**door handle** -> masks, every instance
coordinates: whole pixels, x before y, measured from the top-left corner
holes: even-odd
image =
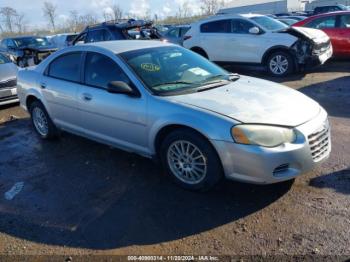
[[[42,83],[44,82],[40,83],[40,87],[43,89],[47,88],[46,87],[46,83]]]
[[[92,96],[91,95],[87,93],[83,93],[82,96],[83,100],[88,101],[92,100]]]

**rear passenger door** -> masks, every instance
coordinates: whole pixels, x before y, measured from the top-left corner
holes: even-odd
[[[260,63],[263,54],[267,48],[266,46],[269,42],[265,34],[253,34],[249,33],[249,29],[256,26],[249,21],[242,19],[232,19],[232,28],[230,33],[226,42],[226,54],[229,59],[228,61],[238,62],[253,63]]]
[[[54,59],[48,66],[45,71],[45,73],[38,83],[47,104],[45,104],[50,116],[57,125],[65,129],[80,133],[81,130],[80,125],[80,118],[78,108],[77,94],[80,86],[81,77],[80,73],[81,73],[82,52],[69,52],[71,53],[66,53]]]
[[[133,87],[134,85],[115,60],[103,54],[94,52],[88,52],[85,57],[84,86],[80,87],[78,92],[79,102],[79,106],[82,118],[84,131],[89,137],[118,147],[126,148],[135,148],[139,151],[147,151],[147,147],[146,110],[146,98],[142,96],[140,97],[133,97],[123,94],[108,93],[107,86],[111,81],[122,81]]]
[[[222,19],[220,20],[212,21],[205,23],[201,24],[200,29],[200,46],[204,48],[208,55],[210,60],[215,61],[230,61],[228,54],[237,50],[227,49],[227,41],[229,41],[231,32],[231,19]]]
[[[339,53],[343,55],[349,56],[350,54],[350,14],[345,14],[343,15],[339,15],[339,34],[338,36],[340,41],[339,42]]]

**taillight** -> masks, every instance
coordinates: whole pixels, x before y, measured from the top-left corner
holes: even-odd
[[[189,39],[193,37],[191,36],[186,36],[188,35],[184,36],[184,41]]]

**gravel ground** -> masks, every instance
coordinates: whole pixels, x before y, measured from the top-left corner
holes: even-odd
[[[31,127],[27,114],[16,105],[0,108],[0,254],[62,255],[101,254],[159,254],[266,255],[272,254],[291,255],[315,254],[326,255],[350,255],[350,63],[343,61],[334,61],[307,74],[294,76],[287,79],[271,79],[297,89],[315,99],[329,112],[332,131],[332,152],[328,161],[315,170],[297,178],[295,182],[265,186],[257,186],[228,181],[223,182],[213,191],[206,193],[191,193],[179,188],[162,175],[159,167],[149,160],[78,137],[64,133],[59,141],[49,142],[39,140]],[[250,72],[254,76],[264,77],[264,73]],[[233,71],[248,72],[231,67]],[[15,190],[9,191],[15,185]]]

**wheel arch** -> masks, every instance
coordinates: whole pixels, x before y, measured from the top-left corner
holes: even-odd
[[[167,124],[159,129],[155,137],[154,142],[154,148],[156,156],[158,156],[160,151],[160,147],[162,143],[166,137],[168,135],[172,132],[178,129],[186,129],[196,133],[197,134],[208,141],[209,143],[213,148],[218,156],[220,156],[219,155],[215,147],[211,142],[209,138],[200,131],[198,129],[182,124]]]
[[[197,46],[194,46],[190,48],[190,50],[205,57],[205,58],[209,59],[208,53],[201,47]]]
[[[262,58],[262,64],[266,66],[267,60],[272,53],[280,51],[287,52],[292,58],[295,63],[295,57],[292,51],[289,47],[281,45],[277,45],[279,46],[274,46],[265,51],[265,52]]]

